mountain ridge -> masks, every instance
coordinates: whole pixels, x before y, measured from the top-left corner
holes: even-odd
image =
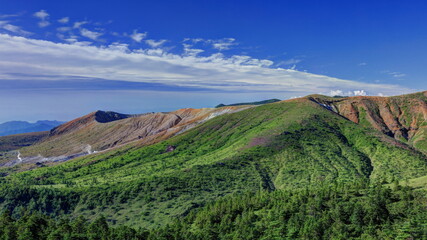
[[[10,196],[0,203],[11,208],[14,214],[18,216],[20,207],[29,205],[30,198],[20,197],[25,192],[32,191],[33,200],[40,211],[55,216],[63,214],[80,215],[93,219],[93,212],[102,213],[113,223],[152,228],[170,223],[171,219],[179,218],[220,197],[244,192],[301,190],[321,184],[326,186],[338,183],[343,185],[355,183],[361,185],[372,182],[391,183],[396,180],[421,179],[427,175],[427,156],[416,149],[380,132],[355,123],[315,102],[306,98],[300,98],[248,108],[214,117],[183,132],[151,144],[120,147],[70,160],[53,166],[35,168],[30,171],[8,174],[0,191],[0,196]],[[176,114],[190,123],[195,118],[185,118],[199,112],[204,117],[213,110],[182,109]],[[49,207],[59,199],[64,204],[60,207]],[[52,203],[48,202],[43,205],[43,199],[52,199]],[[12,183],[25,183],[23,186],[13,186]],[[23,199],[20,203],[9,199]],[[19,187],[30,190],[18,190]]]
[[[358,124],[373,128],[400,141],[410,145],[425,152],[427,145],[426,133],[427,131],[427,91],[391,97],[382,97],[362,96],[342,98],[330,98],[325,96],[315,95],[306,96],[307,98],[337,113]]]
[[[171,112],[161,113],[131,114],[124,114],[113,112],[96,111],[63,124],[51,130],[48,137],[41,142],[31,146],[21,149],[22,157],[30,157],[32,162],[37,161],[33,156],[41,155],[45,159],[51,157],[72,155],[85,152],[102,151],[126,144],[136,144],[140,146],[157,142],[163,140],[187,130],[218,115],[237,111],[246,107],[227,107],[219,109],[209,108],[198,109],[186,108]]]
[[[259,101],[249,102],[242,103],[224,104],[219,104],[216,106],[214,107],[216,108],[228,106],[233,106],[250,105],[261,105],[266,104],[273,103],[281,101],[282,100],[278,99],[274,98],[276,99],[271,99]]]
[[[64,123],[59,121],[53,120],[54,121],[46,120],[39,120],[39,121],[32,123],[25,121],[13,121],[5,122],[0,124],[0,136],[4,136],[24,133],[37,132],[44,131],[48,131],[57,126]]]

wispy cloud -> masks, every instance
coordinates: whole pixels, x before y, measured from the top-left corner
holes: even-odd
[[[406,76],[406,74],[398,72],[392,72],[389,74],[395,78],[401,78]]]
[[[213,40],[209,40],[212,44],[213,48],[217,49],[221,51],[225,50],[229,50],[232,46],[237,45],[234,38],[223,38],[225,39]]]
[[[41,10],[33,14],[33,16],[40,19],[39,23],[38,21],[38,26],[42,28],[46,27],[51,24],[50,23],[48,20],[49,16],[49,15],[46,10]]]
[[[80,31],[81,35],[95,41],[96,39],[97,41],[99,37],[103,35],[103,33],[89,30],[85,28],[84,28],[80,29]]]
[[[60,19],[59,18],[58,22],[61,23],[65,24],[69,22],[70,18],[69,20],[69,17],[64,17]]]
[[[62,32],[72,31],[71,30],[73,29],[70,27],[61,27],[57,28],[57,31]]]
[[[335,96],[366,96],[369,94],[364,90],[356,90],[350,91],[336,90],[332,90],[326,95]],[[381,94],[383,93],[378,93],[378,95]]]
[[[357,65],[359,66],[366,66],[368,64],[366,62],[362,62]]]
[[[213,46],[211,47],[220,51],[228,50],[232,48],[234,46],[238,45],[235,38],[231,38],[213,39],[193,38],[185,38],[182,42],[195,44],[202,43],[207,44]]]
[[[393,78],[400,79],[404,78],[406,75],[405,73],[397,72],[398,71],[394,71],[384,70],[386,71],[382,71],[382,73],[392,76]]]
[[[145,33],[140,33],[136,30],[135,29],[131,35],[130,34],[131,39],[135,40],[134,41],[139,43],[140,42],[147,36],[147,35],[146,31]]]
[[[183,41],[184,42],[198,43],[199,42],[203,42],[207,41],[202,38],[184,38]]]
[[[293,70],[280,68],[273,68],[274,62],[263,59],[257,59],[249,56],[235,55],[228,57],[221,53],[217,53],[207,56],[200,56],[196,53],[201,51],[196,49],[191,50],[190,45],[180,54],[167,52],[161,49],[130,49],[128,45],[118,43],[102,46],[89,46],[75,39],[73,43],[68,44],[0,34],[0,79],[10,80],[17,79],[26,80],[23,75],[17,76],[12,73],[19,73],[29,75],[42,75],[51,80],[55,80],[55,76],[61,76],[56,80],[67,79],[72,80],[76,77],[135,82],[155,83],[185,87],[212,89],[212,91],[265,92],[282,92],[290,95],[297,96],[313,93],[328,93],[332,90],[339,89],[345,93],[351,91],[353,95],[374,94],[381,93],[389,95],[412,91],[396,85],[382,84],[375,84],[339,79],[331,77]],[[364,89],[357,91],[353,89]],[[99,37],[95,34],[94,38]],[[30,76],[27,80],[31,80]]]
[[[183,44],[184,50],[184,56],[192,56],[194,57],[203,52],[205,51],[202,49],[198,49],[192,48],[192,45],[188,44]]]
[[[48,16],[49,18],[49,15],[45,10],[41,10],[39,11],[35,13],[34,12],[34,16],[43,20],[47,18]]]
[[[157,41],[155,40],[149,39],[145,41],[148,45],[154,48],[156,48],[162,45],[168,41],[166,40],[161,40]]]
[[[303,61],[301,60],[303,59],[292,58],[290,59],[281,61],[276,64],[278,66],[296,65],[297,64]]]
[[[74,22],[73,27],[74,28],[79,28],[84,25],[90,23],[87,21],[76,21],[78,22]]]
[[[3,29],[16,34],[21,35],[27,36],[32,34],[33,33],[24,30],[20,27],[15,25],[10,24],[9,21],[0,21],[0,29]]]
[[[22,13],[18,13],[16,14],[0,14],[0,19],[11,18],[18,17],[22,15]]]

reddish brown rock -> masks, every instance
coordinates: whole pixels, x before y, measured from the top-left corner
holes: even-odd
[[[340,98],[332,98],[318,95],[314,95],[307,97],[311,100],[321,104],[329,106],[342,116],[356,123],[377,129],[385,134],[393,137],[397,139],[408,143],[416,147],[421,143],[424,147],[427,140],[424,133],[427,132],[427,91],[417,93],[391,97],[380,97],[364,96]],[[419,149],[422,151],[426,151],[426,149]]]

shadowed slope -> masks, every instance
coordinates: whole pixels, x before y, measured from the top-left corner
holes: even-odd
[[[50,133],[47,131],[43,132],[25,133],[13,135],[3,136],[0,137],[0,152],[7,151],[15,150],[24,147],[32,145],[42,140],[49,135],[49,134]]]
[[[48,136],[49,132],[46,131],[44,132],[24,133],[20,134],[4,136],[0,136],[0,166],[7,162],[11,159],[17,158],[19,152],[15,151],[21,148],[32,145],[36,143],[41,141]]]

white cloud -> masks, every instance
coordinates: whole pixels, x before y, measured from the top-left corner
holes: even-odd
[[[136,31],[135,29],[132,34],[130,36],[133,40],[137,42],[141,42],[147,35],[146,31],[145,33],[138,33],[137,29]]]
[[[56,29],[58,30],[56,31],[63,32],[71,31],[71,27],[60,27]]]
[[[69,22],[69,17],[64,17],[58,20],[59,23],[63,23],[64,24]]]
[[[42,28],[43,28],[50,25],[50,22],[46,21],[40,21],[39,23],[38,21],[38,26]]]
[[[20,35],[24,35],[25,36],[30,35],[33,33],[24,30],[20,27],[15,25],[10,24],[8,21],[0,21],[0,29],[4,29],[10,32]]]
[[[42,76],[46,79],[74,79],[78,77],[168,84],[180,86],[208,88],[216,91],[261,92],[282,92],[284,97],[299,96],[314,93],[327,93],[338,88],[344,93],[349,92],[353,95],[366,95],[366,91],[375,95],[380,92],[389,95],[399,94],[413,91],[397,85],[367,83],[345,80],[288,69],[272,68],[273,61],[238,55],[227,57],[220,53],[207,56],[199,56],[195,53],[189,54],[192,50],[189,45],[183,55],[173,54],[161,49],[145,49],[131,50],[128,45],[117,43],[105,46],[87,46],[91,43],[80,42],[75,38],[68,44],[0,34],[0,78],[5,79],[22,79],[32,80],[35,75]]]
[[[74,22],[73,27],[74,28],[80,28],[81,26],[90,23],[87,21],[77,21],[79,22]]]
[[[233,38],[223,38],[225,39],[213,40],[207,40],[212,43],[213,48],[214,48],[221,51],[224,50],[229,50],[233,45],[237,45],[237,43],[235,43],[235,39]]]
[[[166,42],[168,41],[166,40],[161,40],[157,41],[150,39],[149,39],[145,41],[148,45],[154,48],[156,48],[162,45]]]
[[[202,38],[185,38],[184,37],[183,42],[191,42],[193,43],[203,42],[207,41]]]
[[[388,73],[395,78],[401,78],[406,76],[406,74],[398,72],[390,72],[392,73]]]
[[[39,23],[38,21],[38,26],[42,28],[46,27],[46,26],[50,25],[50,22],[48,21],[49,15],[45,10],[41,10],[33,14],[33,16],[40,19]]]
[[[326,95],[333,96],[366,96],[368,95],[366,91],[365,90],[361,90],[345,91],[341,90],[337,89],[339,90],[332,90]]]
[[[357,65],[359,66],[366,66],[368,64],[366,62],[362,62]]]
[[[220,51],[227,50],[231,49],[232,46],[238,45],[239,44],[234,41],[237,41],[233,38],[212,39],[194,38],[184,38],[183,42],[188,43],[196,44],[201,43],[207,44],[211,45],[214,49],[216,49]]]
[[[184,50],[184,55],[187,56],[192,56],[194,57],[203,52],[205,51],[201,49],[196,49],[192,48],[192,45],[188,44],[183,44]]]
[[[120,43],[119,42],[115,42],[108,46],[109,49],[115,51],[113,50],[125,53],[130,53],[130,51],[128,47],[130,45],[126,44]]]
[[[344,92],[341,90],[331,90],[328,95],[333,96],[344,96]]]
[[[383,71],[381,72],[389,75],[393,77],[393,78],[400,79],[406,76],[406,74],[400,72],[394,71],[384,70],[386,71]]]
[[[91,31],[85,28],[81,28],[83,29],[80,29],[80,34],[83,36],[93,40],[97,40],[99,37],[103,35],[103,33],[94,31]]]
[[[300,59],[292,58],[287,60],[281,61],[275,65],[278,65],[276,66],[290,65],[294,65],[299,63],[303,61]]]
[[[45,10],[41,10],[39,11],[35,13],[34,12],[34,16],[43,20],[47,18],[48,16],[49,18],[49,15]]]
[[[22,13],[17,13],[19,14],[0,14],[0,19],[11,18],[18,17],[22,15]]]
[[[367,96],[367,93],[363,90],[357,90],[353,91],[354,96]]]

